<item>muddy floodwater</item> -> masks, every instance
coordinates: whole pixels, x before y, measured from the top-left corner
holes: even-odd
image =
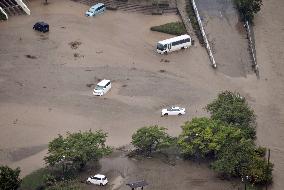
[[[260,71],[259,80],[253,72],[248,72],[247,67],[228,64],[213,71],[205,49],[197,43],[191,48],[159,56],[155,51],[157,42],[173,36],[148,30],[153,26],[181,20],[176,13],[156,16],[117,11],[108,11],[94,18],[86,18],[83,13],[90,7],[68,0],[49,0],[49,4],[45,6],[40,0],[30,0],[31,15],[11,16],[8,21],[0,23],[0,164],[7,164],[12,167],[21,167],[23,176],[43,166],[43,158],[46,154],[47,144],[60,133],[102,129],[108,133],[108,145],[116,148],[131,143],[131,136],[138,128],[149,125],[160,125],[168,128],[168,133],[173,136],[178,136],[181,131],[180,125],[194,117],[208,116],[203,107],[214,99],[218,93],[224,90],[239,91],[255,110],[257,117],[257,144],[271,148],[271,160],[274,164],[274,182],[270,189],[282,190],[284,185],[284,78],[283,74],[284,24],[284,1],[280,0],[265,1],[262,10],[255,18],[256,53]],[[150,182],[152,189],[199,189],[206,190],[235,189],[234,183],[220,180],[206,165],[201,165],[191,162],[184,162],[178,159],[175,166],[167,164],[160,159],[130,160],[122,155],[118,154],[102,160],[102,170],[110,173],[117,189],[127,189],[121,182],[139,178],[143,178]],[[112,89],[104,97],[93,97],[92,92],[94,85],[103,78],[112,80]],[[161,109],[171,105],[185,106],[187,114],[181,117],[160,117]],[[49,22],[50,33],[39,33],[32,29],[33,24],[39,21]],[[233,38],[229,47],[239,48],[239,38]],[[222,28],[214,27],[214,32],[226,35]],[[240,53],[237,59],[247,61],[247,55]]]

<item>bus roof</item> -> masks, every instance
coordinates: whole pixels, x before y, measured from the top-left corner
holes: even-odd
[[[178,41],[183,39],[187,39],[191,37],[190,36],[186,34],[184,35],[179,36],[164,40],[157,42],[164,45],[165,44],[172,43],[170,42]]]

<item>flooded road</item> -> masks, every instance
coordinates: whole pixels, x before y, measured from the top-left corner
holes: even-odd
[[[248,49],[248,43],[245,29],[243,25],[239,20],[238,13],[233,4],[233,0],[196,0],[197,7],[199,11],[205,31],[212,46],[214,56],[217,62],[218,70],[231,77],[246,77],[247,75],[252,73],[250,57]]]

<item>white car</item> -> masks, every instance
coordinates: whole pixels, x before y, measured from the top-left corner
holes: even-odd
[[[185,113],[185,108],[175,107],[170,107],[172,108],[162,109],[161,114],[161,116],[176,115],[184,115]]]
[[[101,174],[97,174],[94,176],[92,176],[87,179],[87,183],[89,183],[102,186],[106,185],[108,182],[108,180],[106,176]]]
[[[94,5],[84,14],[88,17],[93,16],[94,16],[103,12],[106,10],[106,6],[102,3],[98,3]]]
[[[106,93],[111,89],[111,84],[110,80],[103,79],[103,80],[98,83],[93,91],[93,95],[98,96],[102,96]]]

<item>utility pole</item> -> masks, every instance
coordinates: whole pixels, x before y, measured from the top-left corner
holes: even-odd
[[[270,149],[268,149],[268,155],[267,162],[266,175],[266,190],[268,190],[268,174],[269,170],[270,156]]]

